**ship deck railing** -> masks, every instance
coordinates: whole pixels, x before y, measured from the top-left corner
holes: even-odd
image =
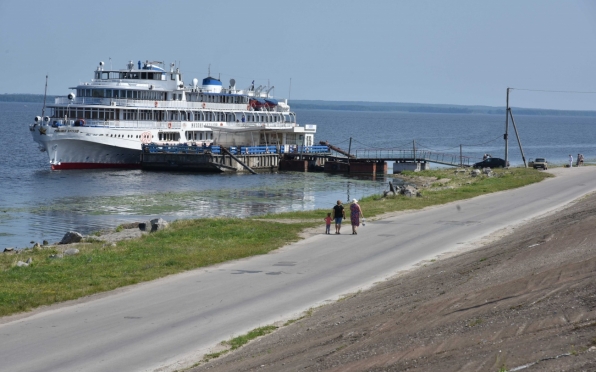
[[[206,129],[210,130],[216,128],[221,128],[221,122],[187,121],[160,121],[138,120],[116,120],[94,119],[84,119],[84,125],[78,125],[75,123],[81,119],[65,119],[50,118],[50,125],[54,127],[95,127],[108,128],[135,129],[139,128],[144,129],[179,130],[183,128],[187,131]],[[298,127],[298,124],[291,122],[269,122],[265,123],[259,122],[241,123],[227,123],[226,127],[262,130],[288,129]],[[312,131],[316,131],[316,126],[310,125],[303,129],[308,132]],[[193,128],[193,124],[199,126]]]
[[[180,100],[162,101],[164,100],[143,100],[127,98],[88,97],[75,97],[72,101],[65,96],[61,96],[54,99],[54,103],[58,105],[92,105],[142,108],[149,109],[161,109],[165,108],[169,109],[190,110],[204,110],[231,111],[243,111],[247,112],[251,111],[249,104],[229,103],[203,102]],[[262,110],[257,112],[276,114],[288,113],[287,109],[277,106],[268,110]]]

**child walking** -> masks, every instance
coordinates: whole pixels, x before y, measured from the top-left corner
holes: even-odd
[[[330,228],[332,219],[331,217],[331,213],[327,213],[327,216],[324,220],[326,224],[326,229],[325,234],[330,234]]]

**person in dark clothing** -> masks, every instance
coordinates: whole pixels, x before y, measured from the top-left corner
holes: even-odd
[[[333,208],[333,215],[335,222],[335,224],[336,234],[340,234],[342,219],[345,218],[345,211],[341,201],[339,199],[336,204]]]

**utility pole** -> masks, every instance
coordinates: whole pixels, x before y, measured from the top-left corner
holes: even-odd
[[[460,143],[460,167],[463,168],[463,157],[462,150],[462,146]]]
[[[524,162],[524,165],[527,169],[527,164],[524,152],[522,147],[521,140],[518,133],[516,125],[514,119],[511,109],[509,109],[509,115],[511,119],[516,137],[517,139],[521,154],[523,162]]]
[[[350,137],[350,138],[349,147],[348,151],[348,155],[347,159],[348,165],[350,162],[351,153],[352,137]]]
[[[509,104],[509,94],[510,88],[507,88],[506,101],[506,115],[505,132],[504,136],[505,144],[505,164],[508,164],[508,129],[509,109],[510,111]]]

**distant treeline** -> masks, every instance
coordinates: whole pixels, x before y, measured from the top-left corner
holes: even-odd
[[[479,106],[450,105],[438,104],[395,103],[381,102],[361,102],[331,101],[293,100],[289,103],[293,109],[307,109],[330,110],[355,111],[399,112],[428,113],[465,114],[482,114],[501,115],[505,116],[505,107]],[[551,110],[545,109],[537,109],[512,107],[512,112],[516,115],[533,115],[576,116],[596,116],[596,111]]]
[[[290,103],[292,109],[306,109],[329,110],[352,111],[397,112],[428,113],[453,114],[482,114],[501,115],[505,116],[505,108],[503,107],[432,104],[401,103],[350,101],[326,101],[304,100],[292,100]],[[551,110],[545,109],[517,108],[512,106],[512,111],[514,115],[565,116],[579,116],[596,117],[596,111]],[[44,96],[40,94],[0,94],[0,102],[32,102],[43,103]],[[46,103],[54,103],[54,96],[47,96]]]
[[[44,99],[44,95],[36,94],[0,94],[0,102],[30,102],[43,103]],[[46,102],[54,102],[54,96],[46,96]]]
[[[428,106],[420,105],[404,106],[397,104],[380,105],[372,102],[370,104],[358,102],[350,103],[343,103],[339,104],[331,101],[320,101],[316,103],[313,103],[305,101],[294,101],[290,102],[292,109],[310,109],[329,110],[352,111],[365,111],[388,112],[393,112],[397,111],[402,112],[447,113],[464,113],[462,114],[472,113],[472,110],[465,107],[458,107],[448,106],[444,107],[438,106]]]

